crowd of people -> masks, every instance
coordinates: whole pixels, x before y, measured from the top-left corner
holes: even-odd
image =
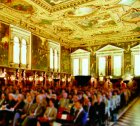
[[[126,85],[123,80],[117,80],[119,82],[113,83],[108,79],[101,83],[95,78],[94,81],[86,86],[81,86],[75,85],[71,83],[55,85],[49,85],[38,87],[34,87],[22,86],[22,87],[15,85],[5,86],[7,85],[1,85],[0,94],[0,126],[51,126],[55,123],[61,124],[63,126],[105,126],[109,119],[110,120],[114,121],[114,118],[118,111],[125,106],[135,97],[137,89],[137,83],[133,80],[129,81]]]

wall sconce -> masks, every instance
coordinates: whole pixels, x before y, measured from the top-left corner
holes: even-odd
[[[12,80],[10,81],[14,81],[15,79],[15,75],[11,75],[10,79]]]
[[[2,69],[0,72],[0,77],[3,78],[6,76],[6,71],[2,72]]]
[[[114,77],[110,76],[108,77],[111,79]]]
[[[91,83],[95,82],[94,81],[94,77],[91,77]]]
[[[69,83],[71,80],[70,76],[67,80],[68,80]]]
[[[41,75],[39,78],[40,81],[43,81],[43,77]]]
[[[102,76],[100,76],[99,79],[99,81],[103,81],[104,77]]]
[[[52,80],[52,78],[50,76],[48,80],[50,83]]]
[[[127,80],[129,81],[134,78],[133,77],[131,74],[127,74],[123,76],[122,75],[123,80]]]
[[[65,82],[66,79],[64,78],[66,77],[62,78],[62,82]]]
[[[29,76],[29,81],[32,82],[33,81],[33,77],[31,76]]]
[[[37,77],[36,76],[35,81],[38,81],[39,79],[39,77]]]

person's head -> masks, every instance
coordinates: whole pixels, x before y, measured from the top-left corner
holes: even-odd
[[[49,89],[48,92],[50,94],[52,94],[52,89]]]
[[[17,101],[21,101],[24,100],[24,96],[22,94],[18,94]]]
[[[54,99],[50,99],[49,101],[49,105],[50,107],[54,107],[54,104],[55,100]]]
[[[79,96],[75,95],[73,97],[73,102],[76,103],[74,102],[78,101],[78,97]]]
[[[97,96],[97,101],[98,103],[102,102],[102,96],[103,95],[99,94]]]
[[[37,95],[36,98],[36,102],[37,104],[41,104],[43,99],[42,95]]]
[[[6,96],[3,92],[1,95],[1,99],[5,99]]]
[[[28,103],[32,102],[32,96],[30,95],[27,96],[27,101]]]
[[[117,95],[117,91],[114,91],[114,95]]]
[[[75,105],[74,105],[77,110],[80,110],[82,106],[82,104],[81,100],[79,100],[75,102]]]
[[[92,104],[93,106],[96,101],[97,103],[97,97],[94,93],[92,96]]]
[[[13,100],[14,100],[14,95],[11,93],[9,93],[8,98],[10,101]]]
[[[65,91],[63,94],[63,98],[67,98],[68,95]]]

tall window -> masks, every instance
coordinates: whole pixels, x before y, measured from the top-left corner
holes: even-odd
[[[53,54],[53,50],[54,49],[50,48],[50,68],[53,69],[54,67],[53,68],[54,61]]]
[[[114,75],[116,76],[120,76],[121,74],[121,65],[122,63],[121,56],[114,56]]]
[[[104,76],[121,76],[123,73],[123,63],[124,63],[123,59],[124,49],[122,49],[122,48],[111,45],[107,45],[97,51],[96,52],[97,59],[98,59],[96,63],[98,64],[98,68],[96,68],[97,71],[99,76],[103,75]]]
[[[54,71],[55,72],[61,71],[60,70],[60,59],[61,47],[59,43],[55,42],[54,42],[51,40],[48,41],[48,45],[50,52],[50,69]]]
[[[77,75],[90,75],[90,52],[87,51],[82,49],[78,49],[72,53],[71,54],[71,59],[72,63],[71,61],[72,67],[71,65],[71,70],[74,76]]]
[[[56,48],[54,51],[54,62],[55,60],[54,65],[54,67],[57,71],[58,67],[58,54]]]
[[[10,53],[9,60],[9,65],[12,67],[20,68],[19,67],[22,69],[31,69],[31,34],[30,32],[15,26],[11,25],[10,24],[11,38],[14,40],[9,42],[9,55]]]
[[[136,55],[134,55],[134,73],[137,77],[138,76],[140,75],[140,64],[139,66],[140,60],[140,54]]]
[[[14,63],[20,64],[19,63],[20,53],[20,49],[19,45],[20,47],[19,42],[19,38],[18,37],[14,37],[14,41],[13,52]]]
[[[26,64],[26,55],[27,51],[26,44],[26,40],[24,39],[22,39],[21,46],[21,62],[22,64]]]
[[[79,59],[73,59],[73,74],[75,75],[79,75]]]
[[[88,58],[83,58],[82,61],[82,75],[88,75]]]
[[[106,58],[104,57],[99,57],[99,75],[105,76],[106,74],[105,75],[106,70],[105,72],[106,68]]]

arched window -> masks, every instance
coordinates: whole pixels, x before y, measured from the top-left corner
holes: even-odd
[[[48,42],[48,46],[50,51],[50,70],[56,72],[60,71],[60,44],[52,41],[53,40],[49,40]]]
[[[54,67],[53,66],[54,62],[53,55],[53,50],[54,49],[50,48],[50,68],[53,69]]]
[[[19,63],[20,55],[20,48],[19,45],[20,47],[19,42],[19,38],[18,37],[14,37],[14,42],[13,51],[14,63]]]
[[[55,63],[54,61],[54,67],[56,71],[58,68],[58,54],[56,48],[54,51],[54,59]]]
[[[10,66],[13,67],[18,68],[20,67],[22,69],[31,69],[31,32],[25,30],[15,26],[11,25],[10,24],[11,34],[11,39],[13,39],[13,41],[10,41],[9,44],[9,54],[10,54],[8,59],[9,63]]]
[[[21,62],[22,64],[26,64],[26,55],[27,51],[26,44],[26,40],[24,39],[22,39],[21,46]]]

